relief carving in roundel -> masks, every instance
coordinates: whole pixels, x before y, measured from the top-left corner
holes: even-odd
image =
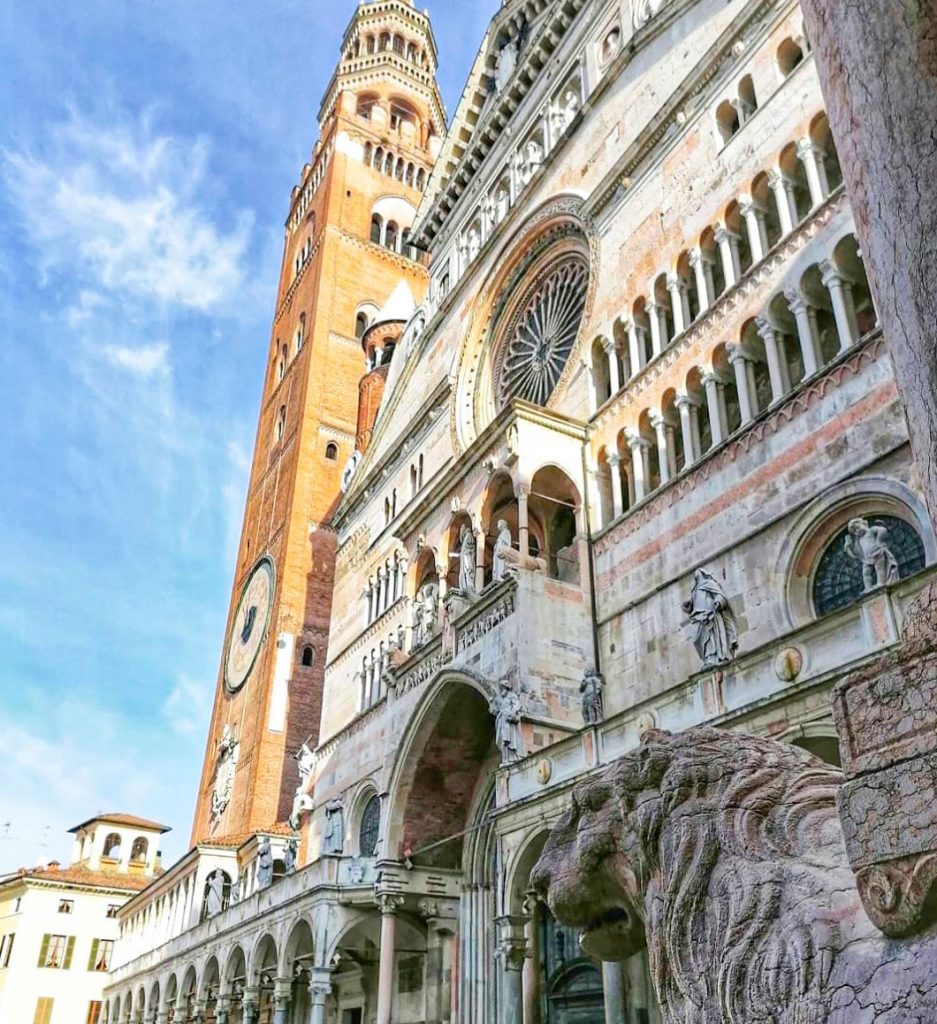
[[[588,266],[579,254],[569,254],[540,277],[518,305],[499,344],[495,370],[496,400],[502,407],[515,397],[539,405],[545,405],[559,382],[574,347],[584,313],[589,282]]]

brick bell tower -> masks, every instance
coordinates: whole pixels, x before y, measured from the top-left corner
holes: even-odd
[[[429,19],[408,0],[380,0],[359,5],[342,40],[340,60],[319,110],[319,140],[291,196],[280,279],[247,500],[220,672],[192,833],[192,843],[259,830],[288,818],[299,777],[296,756],[303,743],[317,743],[334,570],[335,538],[328,523],[339,496],[342,473],[356,446],[360,378],[367,372],[361,339],[402,281],[418,301],[428,286],[424,257],[408,244],[409,229],[445,133],[445,112],[435,78],[437,55]]]

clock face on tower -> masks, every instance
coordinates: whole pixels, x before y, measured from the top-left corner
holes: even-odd
[[[244,686],[256,661],[267,632],[273,601],[275,586],[275,568],[271,559],[265,556],[252,570],[242,592],[228,639],[225,659],[224,682],[228,693],[236,693]]]

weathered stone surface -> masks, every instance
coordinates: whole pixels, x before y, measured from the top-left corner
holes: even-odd
[[[835,803],[843,775],[801,750],[769,740],[698,728],[677,736],[651,731],[641,747],[575,790],[572,808],[555,827],[531,879],[560,921],[583,929],[583,947],[602,960],[622,960],[647,944],[653,981],[666,1024],[773,1021],[794,1024],[920,1024],[937,1019],[937,934],[904,941],[882,937],[864,911],[847,858]]]

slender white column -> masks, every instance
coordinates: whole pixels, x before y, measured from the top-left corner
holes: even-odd
[[[484,577],[485,571],[486,541],[485,529],[481,528],[476,531],[476,576],[475,585],[477,593],[481,593],[485,585]]]
[[[721,417],[721,422],[725,436],[727,436],[729,431],[729,420],[726,399],[726,383],[721,377],[718,381],[716,390]]]
[[[809,376],[816,372],[822,361],[820,355],[818,340],[814,331],[815,319],[810,316],[810,308],[802,292],[797,288],[785,289],[784,294],[797,325],[799,343],[802,355],[805,376]]]
[[[773,324],[765,317],[760,316],[756,318],[757,329],[764,343],[771,385],[773,401],[777,401],[785,395],[789,389],[789,377],[787,370],[786,362],[783,357],[783,349],[779,333]]]
[[[667,448],[669,473],[671,478],[676,477],[678,470],[676,459],[676,451],[675,430],[673,425],[668,420],[665,424],[665,429]]]
[[[376,1020],[377,1024],[392,1024],[392,1011],[395,963],[395,940],[396,912],[403,900],[399,895],[385,893],[375,897],[381,912],[381,928],[379,958],[379,969]]]
[[[646,309],[649,321],[651,338],[652,359],[658,356],[662,349],[662,334],[659,313],[659,309],[655,303],[648,303]]]
[[[617,394],[621,388],[620,372],[616,347],[614,341],[606,338],[603,342],[603,347],[608,361],[611,396]]]
[[[625,435],[627,443],[632,453],[632,478],[634,486],[636,504],[645,498],[647,491],[647,482],[645,473],[643,453],[644,443],[638,432],[633,429],[627,429]]]
[[[623,511],[623,506],[620,469],[621,465],[621,458],[615,451],[607,456],[611,477],[612,498],[613,510],[613,519],[616,519],[622,515]]]
[[[838,267],[830,261],[824,261],[820,266],[823,284],[830,292],[839,340],[840,351],[844,351],[859,340],[859,330],[851,283],[843,277]]]
[[[592,357],[588,361],[583,358],[582,365],[586,372],[590,416],[597,412],[598,406],[598,397],[595,379],[596,370]]]
[[[790,192],[792,185],[778,169],[772,169],[768,174],[768,183],[773,193],[780,225],[782,236],[786,236],[793,230],[794,224]]]
[[[518,549],[523,556],[527,556],[529,552],[529,498],[530,488],[525,485],[518,485],[515,490],[518,503]]]
[[[632,318],[628,318],[623,325],[627,333],[628,341],[631,376],[635,376],[643,366],[643,353],[639,341],[637,326]]]
[[[719,248],[726,288],[729,289],[737,283],[740,276],[739,272],[738,239],[736,235],[724,227],[719,227],[715,233],[715,238]]]
[[[684,297],[685,285],[677,275],[669,275],[667,279],[667,288],[670,294],[675,336],[680,335],[686,329],[687,319],[685,315]]]
[[[753,263],[758,263],[763,259],[766,251],[763,242],[763,213],[749,196],[739,196],[740,209],[745,220],[747,235]]]
[[[626,987],[624,973],[624,964],[620,962],[602,962],[602,979],[604,998],[605,1024],[627,1024],[626,1007]]]
[[[804,167],[810,194],[812,209],[824,202],[825,195],[818,165],[818,157],[819,151],[809,138],[803,138],[797,144],[797,155]]]
[[[739,400],[741,425],[751,422],[754,417],[753,412],[753,396],[750,391],[747,367],[748,358],[739,344],[727,345],[728,358],[733,367],[735,375],[737,392]]]
[[[700,248],[696,246],[689,251],[689,262],[694,272],[695,281],[700,310],[700,316],[710,306],[715,297],[712,293],[704,264],[705,262]]]
[[[523,1024],[541,1024],[541,983],[539,905],[535,900],[530,900],[530,915],[525,928],[528,955],[525,959],[522,971],[523,1009]]]
[[[670,480],[670,463],[668,449],[665,418],[659,411],[653,410],[649,417],[651,425],[655,431],[658,456],[661,486]]]
[[[675,403],[679,411],[685,460],[684,468],[694,463],[698,457],[698,451],[696,447],[692,422],[694,407],[692,402],[687,394],[678,394],[676,398]]]
[[[719,400],[719,386],[720,382],[718,376],[711,371],[701,376],[706,396],[713,446],[720,444],[724,439],[727,428],[723,421],[722,411]]]

